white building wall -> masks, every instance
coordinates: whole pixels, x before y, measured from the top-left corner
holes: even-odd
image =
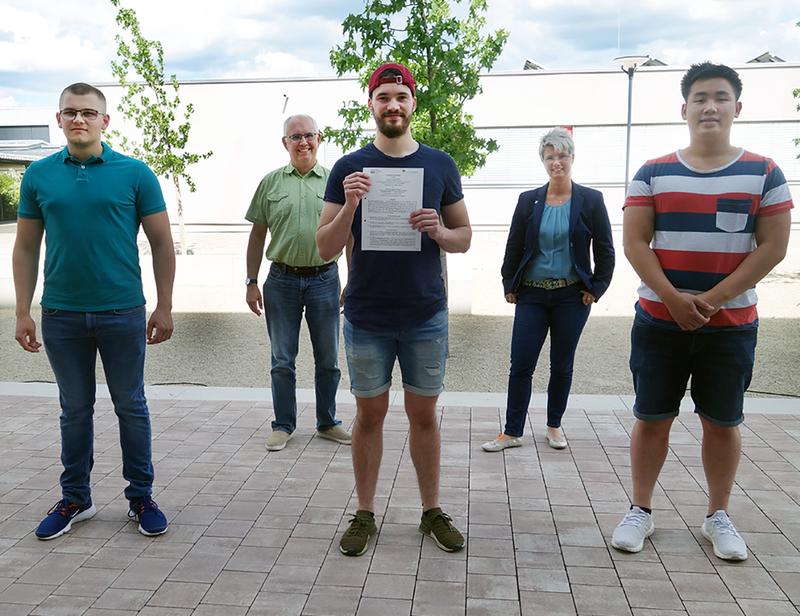
[[[464,179],[465,196],[475,231],[471,252],[448,257],[451,310],[481,314],[511,314],[512,308],[503,301],[499,272],[508,227],[519,192],[548,181],[538,157],[538,139],[551,125],[572,125],[576,148],[574,180],[602,190],[618,238],[622,218],[628,78],[619,68],[605,71],[532,71],[482,76],[483,93],[466,106],[482,136],[495,138],[501,147],[473,177]],[[243,217],[256,186],[266,172],[286,163],[288,158],[280,140],[285,116],[305,112],[315,117],[321,127],[339,125],[337,110],[345,100],[367,98],[355,79],[306,79],[190,82],[181,85],[181,98],[193,104],[191,151],[213,150],[214,156],[190,168],[198,189],[196,193],[184,192],[184,210],[195,255],[180,258],[176,310],[246,310],[243,299],[244,256],[249,228]],[[743,111],[733,130],[733,142],[774,158],[787,176],[796,198],[800,200],[800,161],[792,138],[800,136],[800,117],[791,91],[800,83],[800,64],[784,64],[737,66],[743,82]],[[686,67],[641,68],[635,75],[633,89],[630,177],[645,160],[687,145],[688,133],[680,114],[682,100],[679,84]],[[617,270],[609,292],[593,314],[630,314],[638,279],[625,261],[619,240]],[[53,109],[0,110],[0,124],[51,122],[52,138],[64,140],[54,118],[56,91]],[[778,313],[796,316],[800,295],[795,286],[775,293]],[[118,86],[103,86],[112,112],[112,128],[126,129],[125,124],[113,111],[122,92]],[[335,145],[323,142],[318,158],[329,167],[343,154]],[[172,183],[162,182],[173,223],[176,219]],[[798,248],[791,248],[790,258],[780,267],[791,273],[798,270]],[[800,223],[800,206],[793,211],[793,220]]]

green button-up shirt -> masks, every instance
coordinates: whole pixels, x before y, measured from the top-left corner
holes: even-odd
[[[250,222],[266,226],[270,232],[270,239],[266,252],[266,259],[296,267],[320,266],[326,262],[320,258],[316,245],[315,236],[323,205],[323,201],[329,170],[317,163],[308,173],[302,175],[290,164],[269,173],[262,179],[253,197],[245,218]]]

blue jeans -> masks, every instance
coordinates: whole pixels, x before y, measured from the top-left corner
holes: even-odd
[[[567,403],[572,381],[574,358],[578,342],[589,315],[590,307],[583,304],[579,283],[558,289],[522,288],[518,294],[513,327],[511,349],[511,366],[509,375],[505,434],[517,437],[522,436],[531,396],[532,378],[542,346],[549,330],[550,334],[550,377],[548,385],[547,414],[547,426],[559,428]]]
[[[339,309],[340,288],[338,270],[336,263],[324,271],[313,275],[300,275],[285,271],[273,264],[263,288],[265,314],[271,346],[271,387],[275,417],[271,429],[292,433],[296,427],[297,406],[296,401],[296,371],[295,362],[298,352],[300,327],[304,311],[311,340],[315,363],[316,429],[324,429],[342,423],[335,419],[335,398],[341,375],[338,365]]]
[[[129,500],[150,496],[154,477],[151,452],[151,425],[144,392],[143,374],[146,342],[145,306],[134,308],[96,312],[75,312],[42,308],[42,332],[44,345],[59,388],[60,403],[61,459],[64,469],[60,479],[64,499],[81,504],[87,503],[91,498],[90,475],[93,464],[93,418],[96,386],[95,377],[96,356],[100,353],[108,387],[119,423],[123,478],[129,482],[124,494]]]

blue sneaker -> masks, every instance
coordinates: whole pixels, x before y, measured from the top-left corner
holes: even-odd
[[[69,531],[73,522],[83,521],[89,519],[95,515],[97,510],[91,501],[82,506],[72,502],[63,499],[56,503],[39,525],[35,532],[36,537],[41,540],[49,540],[60,536]]]
[[[130,503],[130,509],[128,513],[128,518],[139,521],[139,532],[147,536],[155,536],[160,535],[166,532],[168,528],[168,522],[166,517],[160,510],[155,502],[149,497],[132,500]]]

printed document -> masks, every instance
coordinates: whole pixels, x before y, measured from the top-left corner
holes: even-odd
[[[361,205],[362,229],[362,250],[383,251],[421,251],[421,233],[413,229],[408,219],[412,212],[422,207],[424,168],[394,168],[366,167],[362,170],[370,176],[370,191],[363,197]]]

